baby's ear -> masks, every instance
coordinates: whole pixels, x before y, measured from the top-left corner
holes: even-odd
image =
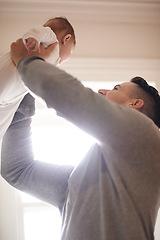
[[[62,42],[64,45],[71,39],[71,34],[68,34],[64,36]]]

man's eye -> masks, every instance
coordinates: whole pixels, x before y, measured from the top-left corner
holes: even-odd
[[[118,90],[118,87],[116,86],[112,89],[117,90]]]

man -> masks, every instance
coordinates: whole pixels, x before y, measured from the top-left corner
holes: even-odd
[[[18,70],[24,82],[30,90],[44,99],[49,107],[53,108],[64,117],[99,140],[99,143],[94,145],[85,157],[75,169],[70,166],[60,166],[34,161],[30,139],[30,127],[31,117],[34,113],[34,99],[30,94],[26,95],[19,107],[9,128],[4,136],[2,150],[2,176],[12,185],[58,207],[62,215],[62,240],[139,240],[154,239],[154,228],[160,201],[160,138],[159,129],[160,125],[159,116],[159,97],[158,92],[141,78],[135,78],[130,82],[116,85],[113,90],[100,89],[98,94],[85,87],[73,77],[61,70],[45,62],[42,58],[35,56],[21,58],[27,54],[20,39],[16,43],[12,44],[12,59],[18,66]],[[46,58],[55,46],[52,46],[46,50],[42,48],[39,56]]]

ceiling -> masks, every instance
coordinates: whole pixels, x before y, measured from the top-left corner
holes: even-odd
[[[70,0],[56,1],[52,0],[48,1],[36,0],[28,1],[22,0],[16,1],[10,0],[0,1],[0,20],[1,38],[0,55],[5,54],[9,49],[10,43],[22,35],[33,25],[42,24],[51,17],[58,16],[66,16],[72,24],[75,30],[77,38],[77,46],[73,56],[79,57],[118,58],[160,58],[160,50],[159,46],[160,38],[160,0],[153,1],[145,0],[122,0],[124,1],[117,0],[107,1],[109,0],[96,1],[92,0],[84,1]]]
[[[30,28],[34,25],[42,24],[50,18],[57,16],[66,16],[75,29],[77,45],[70,61],[66,62],[66,69],[81,79],[94,80],[92,79],[104,80],[109,78],[110,80],[122,77],[124,79],[137,74],[142,74],[154,81],[159,82],[160,76],[160,0],[151,1],[147,0],[111,0],[113,1],[103,0],[99,1],[91,0],[86,1],[70,0],[57,1],[51,0],[46,1],[38,0],[21,0],[17,1],[11,0],[0,0],[0,22],[1,36],[0,55],[7,53],[10,48],[10,44],[25,33]]]

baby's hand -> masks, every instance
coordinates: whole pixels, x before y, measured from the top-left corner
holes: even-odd
[[[37,40],[31,37],[29,38],[27,38],[26,41],[26,46],[30,55],[31,52],[35,52],[38,51],[40,54],[40,48],[39,44]]]

